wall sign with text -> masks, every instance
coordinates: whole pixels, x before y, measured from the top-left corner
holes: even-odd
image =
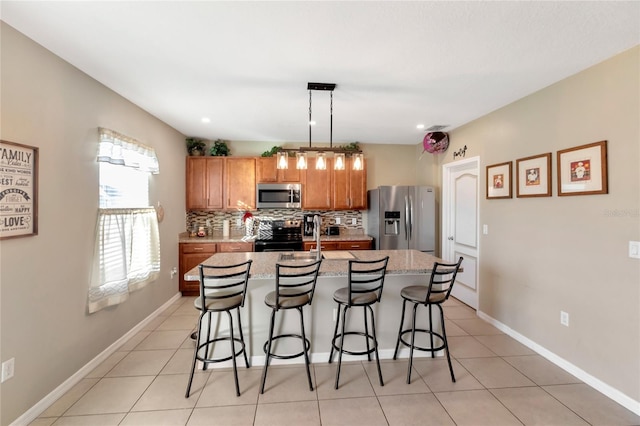
[[[2,140],[0,144],[0,239],[37,235],[38,231],[37,224],[38,215],[37,206],[38,171],[38,148]]]

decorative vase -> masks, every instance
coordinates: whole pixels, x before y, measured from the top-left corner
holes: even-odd
[[[252,218],[247,218],[245,221],[245,235],[246,237],[250,237],[254,235],[254,219]]]

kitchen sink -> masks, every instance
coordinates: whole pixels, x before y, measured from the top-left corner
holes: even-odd
[[[318,260],[317,253],[303,252],[287,252],[285,253],[281,253],[279,257],[279,261],[290,261],[313,262]],[[330,260],[342,260],[357,259],[351,252],[347,251],[329,251],[321,253],[323,259]]]
[[[279,257],[279,261],[292,261],[313,262],[318,260],[317,253],[301,252],[287,252],[285,253],[281,253]]]

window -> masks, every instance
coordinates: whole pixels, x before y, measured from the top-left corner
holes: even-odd
[[[123,302],[128,298],[129,292],[140,288],[157,279],[160,269],[160,250],[158,226],[155,210],[149,206],[149,176],[159,172],[155,151],[130,138],[107,129],[101,129],[98,159],[100,170],[100,205],[96,230],[96,242],[93,267],[88,299],[89,313],[95,312],[105,307]]]

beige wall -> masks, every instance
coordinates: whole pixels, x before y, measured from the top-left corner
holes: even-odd
[[[1,23],[1,139],[39,147],[39,236],[0,241],[1,315],[1,360],[15,358],[15,376],[1,385],[1,425],[7,425],[44,397],[111,344],[177,293],[178,278],[170,279],[169,270],[178,263],[177,236],[184,228],[184,139],[182,135],[6,25]],[[151,201],[163,204],[166,218],[160,225],[161,251],[161,274],[157,281],[132,294],[127,302],[91,315],[86,314],[87,289],[93,251],[94,231],[98,205],[97,126],[109,127],[155,147],[160,163],[160,174],[151,179]]]
[[[440,164],[452,161],[452,152],[467,145],[466,158],[478,155],[481,159],[480,223],[489,225],[489,235],[481,235],[479,282],[480,290],[480,310],[631,398],[640,402],[640,260],[627,258],[628,240],[640,241],[640,47],[637,47],[516,102],[450,133],[452,144]],[[514,198],[502,200],[485,200],[486,165],[510,161],[520,158],[552,151],[552,198]],[[601,140],[608,140],[609,195],[557,197],[556,151]],[[570,313],[570,327],[560,326],[560,310]]]

